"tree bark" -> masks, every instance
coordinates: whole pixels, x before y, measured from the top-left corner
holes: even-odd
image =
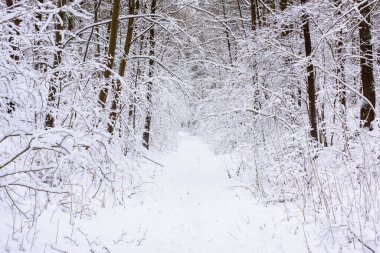
[[[106,71],[105,69],[104,73],[104,77],[106,81],[107,82],[109,78],[111,75],[111,69],[113,68],[115,60],[115,54],[117,42],[117,37],[120,9],[120,0],[113,0],[113,4],[111,21],[110,32],[108,47],[108,51],[107,55],[109,59],[108,59]],[[99,96],[99,105],[104,109],[107,101],[108,93],[108,85],[106,82],[105,86],[101,89]]]
[[[346,95],[345,86],[340,82],[343,81],[344,83],[345,79],[344,57],[343,53],[344,53],[343,32],[341,28],[337,34],[336,46],[337,48],[336,55],[337,53],[337,64],[336,73],[339,78],[341,81],[337,80],[338,94],[338,100],[341,105],[345,110],[346,106]],[[342,15],[341,8],[342,0],[333,0],[336,10],[336,14],[338,18]]]
[[[40,46],[42,45],[41,41],[38,36],[36,42],[36,47],[33,48],[33,52],[36,57],[37,63],[34,65],[35,69],[40,71],[44,73],[47,71],[47,60],[46,55],[40,52],[44,50],[45,49]],[[36,19],[38,20],[38,24],[37,21],[34,26],[37,34],[40,32],[40,25],[42,24],[43,16],[42,12],[39,10],[36,15]],[[39,0],[37,1],[41,4],[43,4],[44,0]]]
[[[359,24],[360,54],[361,52],[360,65],[361,73],[362,91],[363,95],[369,100],[373,107],[377,106],[376,105],[376,98],[374,81],[373,60],[373,51],[371,25],[371,17],[370,13],[371,9],[371,4],[369,4],[368,0],[359,1],[359,7],[361,16],[361,20]],[[370,104],[363,102],[361,109],[360,115],[360,119],[364,122],[363,127],[371,129],[371,124],[375,117],[375,114]]]
[[[312,47],[311,37],[310,33],[309,20],[308,14],[305,12],[301,15],[302,21],[302,27],[304,38],[305,49],[306,57],[308,58],[307,73],[307,86],[309,114],[309,120],[311,128],[310,134],[317,142],[318,140],[317,117],[316,110],[316,106],[315,83],[315,73],[314,66],[311,61]],[[301,4],[305,4],[308,0],[301,0]]]
[[[255,0],[250,0],[250,4],[251,20],[251,27],[254,32],[256,29],[257,17],[256,13],[257,15],[257,1]]]
[[[264,27],[267,27],[271,25],[270,22],[270,16],[275,10],[275,4],[274,0],[260,0],[260,5],[257,4],[257,0],[256,0],[257,10],[260,11],[260,16],[258,19]]]
[[[240,0],[236,0],[237,2],[238,9],[240,20],[241,18],[241,24],[243,32],[246,38],[246,32],[244,24],[242,11],[241,7]]]
[[[83,62],[85,62],[87,57],[88,51],[92,37],[93,37],[94,31],[96,34],[96,36],[99,36],[99,27],[97,26],[93,26],[90,33],[86,46],[83,58]],[[94,19],[93,23],[96,24],[98,21],[98,16],[99,8],[101,4],[102,0],[98,0],[94,5]],[[100,53],[100,48],[99,43],[97,43],[96,48],[95,58],[99,57]]]
[[[57,107],[57,93],[60,85],[58,85],[60,81],[60,71],[54,71],[53,76],[49,89],[47,103],[48,110],[45,119],[45,128],[51,128],[55,126],[55,115],[53,115],[52,110]],[[61,64],[62,60],[62,32],[64,28],[63,19],[64,21],[65,14],[61,9],[58,14],[59,18],[57,18],[55,26],[55,46],[57,51],[54,55],[53,65],[53,69],[55,69]],[[66,4],[66,0],[58,0],[57,8],[62,8]]]
[[[129,120],[132,124],[132,129],[135,130],[136,126],[136,114],[137,96],[137,92],[138,82],[141,74],[140,61],[141,60],[137,59],[135,82],[132,95],[130,99],[129,112]],[[145,38],[144,34],[142,34],[139,39],[139,54],[142,55],[143,50],[145,46],[144,47],[145,42]],[[136,0],[136,13],[138,13],[140,9],[140,0]],[[146,7],[145,9],[144,6],[141,8],[144,15],[146,12]]]
[[[225,32],[227,44],[227,48],[229,55],[229,59],[231,66],[233,63],[231,44],[229,32],[227,28],[225,28]],[[227,19],[227,15],[226,11],[225,2],[226,1],[222,0],[222,7],[224,19]]]
[[[111,105],[110,120],[108,127],[108,131],[111,135],[114,131],[114,127],[118,116],[117,110],[120,106],[120,102],[121,88],[122,88],[120,78],[115,83],[114,81],[113,90],[114,98]],[[129,54],[132,40],[134,27],[134,23],[135,19],[131,17],[128,21],[127,35],[126,36],[124,48],[123,56],[120,63],[118,73],[120,77],[124,77],[127,63],[126,59]],[[129,0],[129,14],[134,16],[135,12],[135,0]]]
[[[290,26],[285,24],[282,24],[281,27],[281,36],[284,37],[288,36],[290,32]],[[279,3],[280,10],[282,13],[285,12],[288,7],[288,0],[280,0],[280,5]]]
[[[147,114],[146,114],[144,130],[143,135],[143,146],[148,149],[149,149],[150,141],[150,136],[152,112],[152,88],[153,84],[151,78],[152,80],[153,74],[154,61],[152,58],[155,54],[155,31],[154,24],[153,24],[150,30],[149,35],[149,41],[150,47],[149,56],[151,57],[149,60],[149,70],[148,74],[150,81],[148,82],[147,93],[146,100],[147,98],[148,107]],[[151,13],[153,16],[156,12],[156,0],[152,0],[151,5]]]

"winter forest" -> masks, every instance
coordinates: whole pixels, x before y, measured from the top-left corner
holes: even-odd
[[[379,253],[380,249],[380,124],[376,99],[379,94],[380,66],[380,0],[0,0],[0,252],[46,252],[235,253]]]

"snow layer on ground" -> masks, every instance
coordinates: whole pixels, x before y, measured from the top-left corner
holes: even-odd
[[[199,138],[180,132],[180,143],[177,151],[163,156],[158,161],[164,165],[151,184],[151,191],[144,193],[145,197],[140,201],[129,201],[125,207],[114,208],[110,207],[100,208],[94,216],[75,220],[74,224],[70,225],[69,215],[58,211],[47,211],[37,222],[26,237],[11,240],[13,217],[4,210],[0,212],[2,219],[0,234],[0,252],[116,252],[151,253],[155,252],[174,253],[257,253],[302,253],[310,251],[315,252],[339,252],[338,247],[326,248],[316,240],[319,236],[313,234],[310,225],[307,232],[302,225],[302,217],[294,206],[291,213],[284,205],[264,206],[253,199],[247,191],[233,185],[224,170],[224,157],[217,156]],[[360,246],[357,252],[362,252]]]

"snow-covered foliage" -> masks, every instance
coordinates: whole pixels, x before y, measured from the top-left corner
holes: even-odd
[[[173,45],[180,41],[187,42],[189,38],[175,19],[168,15],[166,9],[176,9],[169,3],[161,7],[156,15],[151,15],[147,3],[134,14],[142,18],[136,20],[134,38],[130,55],[126,56],[128,62],[125,76],[121,76],[112,68],[110,78],[105,78],[104,73],[107,67],[108,27],[111,8],[109,1],[36,1],[23,0],[0,2],[0,190],[1,207],[14,214],[12,239],[16,240],[22,249],[34,244],[28,233],[35,226],[39,216],[46,210],[57,207],[70,216],[70,223],[74,223],[75,218],[92,215],[98,207],[109,205],[125,205],[125,201],[142,191],[144,185],[154,174],[152,167],[140,168],[142,161],[155,162],[149,160],[149,153],[141,146],[147,111],[152,110],[152,126],[150,130],[150,145],[153,149],[166,149],[175,146],[175,134],[186,115],[186,100],[190,93],[183,78],[186,72],[181,59],[182,44],[175,50]],[[113,134],[107,131],[111,105],[115,93],[112,88],[117,79],[121,84],[121,106],[116,109],[118,117]],[[117,42],[115,66],[119,65],[123,55],[123,39],[128,19],[128,10],[123,7],[120,16],[120,38]],[[154,23],[156,29],[155,54],[149,56],[149,31]],[[98,99],[100,90],[106,86],[109,90],[108,99],[104,109],[99,104]],[[153,86],[151,103],[147,100],[148,82]],[[154,61],[154,70],[151,66],[150,59]],[[53,124],[47,122],[53,118]]]
[[[226,161],[226,174],[239,188],[246,189],[261,201],[271,205],[285,207],[286,216],[298,216],[309,252],[308,231],[318,231],[321,244],[327,250],[375,252],[379,248],[380,204],[379,192],[380,142],[380,120],[376,117],[380,55],[379,6],[376,0],[250,0],[167,1],[149,0],[53,0],[7,0],[0,3],[0,209],[12,219],[12,234],[6,241],[6,250],[11,250],[9,245],[17,245],[19,250],[33,249],[39,217],[54,210],[68,214],[71,226],[78,218],[89,217],[101,207],[121,205],[127,207],[126,200],[141,197],[140,193],[162,165],[152,158],[154,151],[164,152],[175,147],[178,130],[185,128],[206,140],[217,154],[228,154]]]
[[[321,240],[344,247],[355,248],[358,243],[365,251],[375,250],[379,242],[379,203],[380,134],[378,120],[373,121],[372,132],[360,127],[360,108],[365,99],[361,93],[360,70],[360,54],[357,24],[361,21],[358,4],[353,1],[335,1],[310,1],[305,5],[289,1],[286,10],[279,10],[280,3],[275,1],[276,11],[267,13],[269,7],[260,7],[261,23],[252,32],[249,16],[249,8],[243,2],[240,10],[233,1],[218,2],[220,6],[214,9],[217,3],[203,6],[213,13],[200,20],[204,22],[214,14],[215,22],[210,28],[214,33],[201,39],[209,42],[204,48],[207,52],[204,65],[199,66],[206,75],[199,74],[193,78],[201,85],[202,96],[197,102],[195,131],[209,141],[218,153],[231,153],[232,160],[226,168],[229,176],[269,203],[285,203],[302,210],[304,227],[314,223],[321,230]],[[309,134],[308,96],[306,67],[310,60],[315,68],[319,141],[312,140]],[[310,57],[306,58],[301,17],[306,12],[309,17],[313,49]],[[373,47],[378,48],[379,31],[373,26]],[[373,4],[373,24],[379,21],[378,6]],[[378,66],[374,60],[376,84],[379,78]],[[343,92],[346,102],[346,107],[341,104],[340,97]],[[222,3],[226,6],[227,13],[220,12]],[[244,14],[239,20],[239,11]],[[216,37],[222,38],[216,41],[211,41]],[[374,52],[374,58],[379,59]]]

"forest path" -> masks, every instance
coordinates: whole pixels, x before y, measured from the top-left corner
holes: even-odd
[[[233,191],[223,165],[223,159],[215,155],[206,144],[196,137],[181,133],[178,150],[163,157],[160,162],[164,164],[162,171],[157,173],[154,190],[144,201],[142,205],[132,206],[122,210],[118,209],[111,211],[99,210],[97,217],[87,223],[77,224],[86,230],[90,241],[97,241],[105,247],[104,252],[154,253],[158,252],[171,253],[250,253],[255,252],[259,253],[306,252],[305,244],[301,230],[294,224],[287,222],[281,206],[273,207],[265,207],[256,203],[249,194]]]

